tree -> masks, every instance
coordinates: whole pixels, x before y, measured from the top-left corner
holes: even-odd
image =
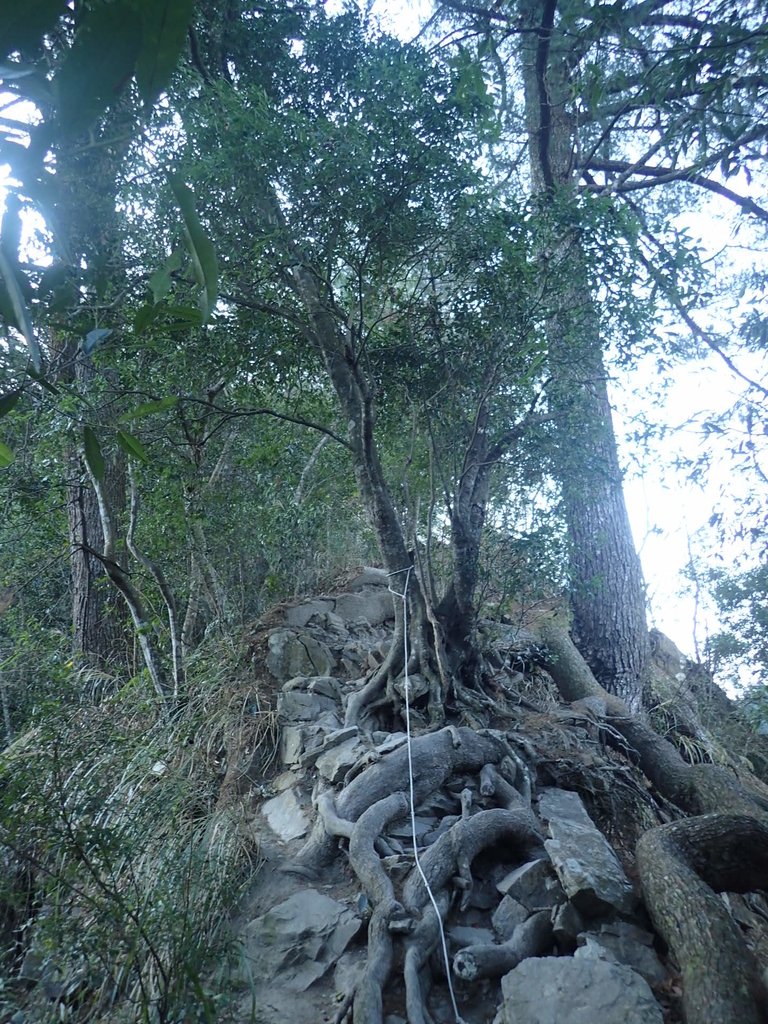
[[[500,117],[519,136],[513,76],[507,84],[504,59],[519,62],[532,188],[550,230],[542,245],[542,265],[560,267],[572,288],[551,297],[549,331],[552,380],[549,398],[560,432],[558,470],[571,542],[572,603],[575,635],[598,679],[636,709],[641,705],[648,669],[643,580],[626,516],[606,385],[604,314],[597,310],[593,261],[582,252],[596,224],[593,197],[610,202],[614,211],[614,240],[624,231],[625,253],[638,264],[637,288],[648,278],[705,343],[720,349],[717,342],[695,325],[695,293],[684,294],[687,265],[648,223],[658,219],[658,207],[644,204],[646,193],[664,187],[699,188],[725,196],[746,213],[764,221],[766,210],[713,177],[714,171],[726,180],[759,162],[765,86],[760,70],[765,45],[761,4],[689,6],[670,3],[597,6],[583,3],[529,2],[510,12],[503,7],[445,3],[468,27],[469,38],[480,38],[479,54],[503,89]]]
[[[208,100],[183,111],[187,147],[206,156],[188,167],[209,200],[208,217],[233,235],[220,234],[222,251],[240,251],[243,227],[260,248],[261,265],[237,259],[221,265],[227,293],[245,296],[267,316],[278,317],[297,331],[310,374],[322,369],[336,397],[339,440],[348,451],[357,486],[388,571],[395,576],[413,566],[408,608],[414,664],[430,681],[430,716],[439,721],[449,689],[478,682],[474,634],[474,595],[482,525],[489,499],[491,471],[533,418],[538,342],[526,309],[526,229],[513,231],[514,215],[490,213],[482,181],[469,162],[476,144],[470,132],[482,131],[487,101],[466,61],[444,67],[388,39],[368,43],[352,15],[329,22],[318,13],[300,27],[282,11],[264,17],[264,45],[228,22],[230,81],[207,87]],[[420,556],[416,510],[403,507],[402,515],[415,517],[406,528],[382,456],[380,420],[411,419],[420,438],[431,437],[435,475],[451,524],[453,574],[444,595],[433,592]],[[451,424],[454,456],[447,464],[436,424],[440,408],[448,405],[460,422],[461,455],[456,453],[456,417]],[[390,660],[371,684],[366,702],[399,673],[403,645],[394,643]],[[460,403],[439,373],[460,359],[469,381]],[[276,33],[301,38],[301,49],[275,60]],[[270,46],[271,80],[264,86],[260,46]],[[332,209],[321,201],[326,187],[337,195]],[[201,45],[202,68],[215,63]],[[239,139],[241,151],[233,161],[232,136]],[[505,286],[494,285],[492,275],[502,275]],[[368,168],[366,180],[359,179],[361,162]]]
[[[137,130],[138,106],[123,90],[135,71],[140,99],[150,108],[175,65],[191,10],[189,1],[158,4],[81,4],[71,11],[60,2],[39,3],[32,18],[11,18],[4,26],[3,45],[10,58],[3,72],[4,87],[12,98],[1,121],[7,135],[1,149],[19,183],[19,191],[7,209],[3,225],[0,302],[8,320],[27,340],[33,374],[43,372],[43,354],[25,301],[33,297],[47,314],[48,356],[53,378],[66,386],[71,396],[95,394],[95,375],[91,352],[113,332],[122,296],[118,278],[123,268],[120,229],[115,207],[120,171]],[[69,449],[68,513],[70,534],[73,644],[75,652],[103,669],[113,657],[122,624],[106,583],[105,562],[100,556],[102,525],[96,491],[88,483],[83,452]],[[52,266],[38,275],[35,290],[19,273],[19,215],[22,205],[35,206],[45,215],[51,236]],[[124,467],[111,461],[104,469],[103,492],[118,508],[122,503]],[[42,119],[33,126],[15,117],[16,102],[34,102]],[[86,435],[85,460],[94,448],[93,433]],[[100,414],[93,401],[85,416],[98,419]]]

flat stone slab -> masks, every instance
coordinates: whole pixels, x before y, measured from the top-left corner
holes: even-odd
[[[506,941],[511,937],[517,927],[527,919],[530,913],[524,905],[507,894],[501,901],[491,917],[494,930],[501,941]]]
[[[337,596],[332,611],[347,624],[363,620],[370,626],[377,626],[393,619],[395,615],[393,595],[386,589],[377,586],[372,588],[361,589],[353,593],[341,594]]]
[[[289,842],[306,834],[309,827],[309,822],[293,790],[288,789],[276,797],[265,802],[261,809],[262,813],[273,831],[285,842]]]
[[[313,617],[318,617],[320,620],[325,614],[333,609],[333,601],[330,599],[317,599],[305,603],[288,608],[285,616],[285,620],[288,625],[294,627],[301,628],[307,625]]]
[[[628,967],[597,960],[579,960],[569,957],[528,958],[502,979],[503,1002],[499,1017],[501,1024],[663,1024],[663,1013],[646,981]]]
[[[368,752],[368,747],[355,735],[339,744],[324,750],[317,758],[315,764],[320,774],[334,785],[342,781],[349,770]]]
[[[325,712],[335,712],[339,706],[336,701],[321,694],[315,694],[300,690],[293,690],[286,692],[282,692],[278,695],[277,706],[278,715],[284,722],[315,722]]]
[[[668,975],[653,948],[654,939],[653,935],[635,925],[621,921],[603,923],[599,931],[582,932],[577,939],[579,947],[574,954],[578,958],[604,959],[623,964],[630,967],[645,978],[651,985],[663,982]]]
[[[305,991],[335,965],[361,927],[361,920],[349,907],[313,889],[299,891],[251,922],[245,930],[245,955],[256,978],[269,980],[270,989],[288,989],[295,992]]]
[[[591,820],[578,794],[553,788],[542,791],[539,802],[539,816],[548,823],[549,838],[544,844],[564,891],[577,909],[588,914],[599,914],[610,906],[624,913],[631,913],[637,901],[631,885],[610,845]]]
[[[267,666],[270,672],[278,681],[283,682],[299,676],[330,676],[335,666],[335,660],[328,647],[323,643],[306,634],[301,634],[289,629],[276,629],[269,634],[268,645]]]

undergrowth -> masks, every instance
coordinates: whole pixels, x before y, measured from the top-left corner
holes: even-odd
[[[52,702],[37,711],[34,724],[0,754],[0,940],[2,944],[0,1019],[47,1024],[54,1021],[166,1024],[226,1019],[226,974],[237,957],[227,926],[229,914],[258,867],[258,850],[250,832],[248,811],[237,786],[221,787],[239,768],[229,760],[242,758],[252,771],[266,768],[276,749],[275,719],[244,674],[241,654],[221,643],[204,648],[190,667],[185,706],[173,721],[163,720],[144,678],[132,679],[99,704]]]

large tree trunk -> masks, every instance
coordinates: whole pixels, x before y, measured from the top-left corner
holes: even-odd
[[[601,685],[622,698],[633,712],[640,709],[648,684],[650,657],[643,578],[627,515],[607,387],[607,377],[597,314],[585,274],[578,228],[571,223],[559,229],[541,254],[544,305],[550,310],[546,326],[552,377],[549,399],[557,428],[556,463],[570,543],[570,567],[574,633],[580,648]],[[554,23],[556,4],[548,0],[520,0],[525,31],[522,37],[525,96],[533,189],[548,220],[567,201],[573,173],[574,130],[568,111],[570,42],[559,35]]]

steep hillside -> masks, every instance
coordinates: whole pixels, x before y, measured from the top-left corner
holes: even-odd
[[[552,653],[542,644],[540,622],[552,620],[552,607],[532,608],[512,622],[481,623],[486,693],[464,693],[445,707],[445,728],[427,728],[426,683],[418,674],[401,677],[367,700],[390,651],[397,597],[382,570],[366,569],[344,580],[335,592],[275,608],[249,631],[246,656],[200,666],[208,681],[170,729],[145,729],[140,715],[127,716],[125,692],[80,710],[67,738],[38,731],[21,739],[4,754],[4,799],[19,808],[35,774],[47,796],[45,810],[27,798],[29,817],[8,840],[4,935],[15,943],[6,970],[4,1021],[257,1021],[263,1024],[481,1022],[656,1022],[681,1020],[683,987],[691,984],[690,944],[674,947],[662,912],[648,906],[634,849],[655,835],[674,845],[676,828],[690,820],[641,771],[643,751],[633,748],[605,701],[593,696],[563,704],[553,677]],[[767,789],[751,774],[746,748],[726,747],[750,735],[733,708],[661,634],[653,635],[657,717],[686,756],[725,765],[765,801]],[[693,886],[708,928],[731,955],[714,977],[747,977],[761,987],[757,965],[768,954],[768,905],[751,869],[715,839],[692,856]],[[733,818],[732,846],[751,841],[744,819]],[[667,873],[681,861],[646,852]],[[711,1015],[687,1019],[727,1023],[714,1001]],[[718,702],[718,718],[708,714],[701,695]],[[709,955],[703,930],[698,951]]]

